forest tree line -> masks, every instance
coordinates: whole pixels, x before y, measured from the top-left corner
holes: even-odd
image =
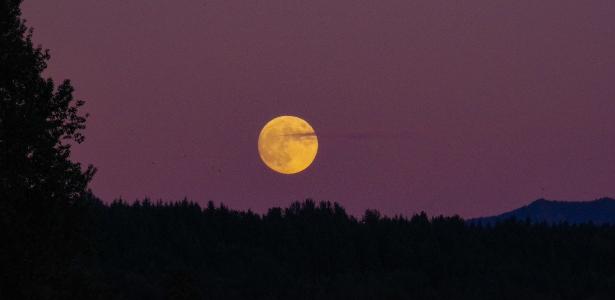
[[[55,298],[111,299],[494,299],[610,299],[615,293],[615,228],[609,225],[569,224],[563,223],[552,225],[510,220],[491,226],[470,225],[458,217],[429,217],[423,213],[407,218],[381,216],[377,211],[369,210],[360,218],[351,217],[338,203],[307,201],[293,203],[288,208],[272,208],[265,214],[232,210],[210,202],[204,209],[194,202],[153,203],[148,200],[132,202],[116,201],[107,205],[90,195],[76,209],[81,215],[73,216],[79,227],[66,242],[60,238],[48,242],[54,250],[41,264],[57,267],[41,270],[49,280],[21,282],[15,285],[30,298],[41,299],[51,291]],[[69,253],[65,258],[53,253]]]

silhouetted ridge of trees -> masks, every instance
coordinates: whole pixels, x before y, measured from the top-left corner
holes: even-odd
[[[82,202],[88,216],[81,225],[87,234],[87,244],[71,262],[66,286],[71,286],[63,296],[84,299],[444,299],[578,299],[582,298],[607,299],[615,293],[615,227],[582,224],[572,225],[562,223],[557,225],[535,224],[510,220],[488,227],[468,225],[459,217],[429,217],[423,213],[408,218],[381,216],[376,210],[369,210],[360,218],[351,217],[339,204],[309,200],[294,203],[286,208],[272,208],[262,215],[247,211],[236,211],[210,202],[204,209],[194,202],[153,203],[147,199],[130,204],[123,201],[116,201],[106,206],[91,195],[87,201]]]

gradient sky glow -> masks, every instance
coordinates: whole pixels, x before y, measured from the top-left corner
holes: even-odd
[[[541,197],[565,200],[584,200],[615,195],[615,0],[524,0],[416,1],[398,0],[311,0],[155,0],[25,0],[22,12],[34,30],[34,40],[52,51],[48,74],[58,80],[71,78],[78,97],[88,101],[84,109],[91,113],[84,143],[74,149],[74,159],[97,166],[99,170],[92,184],[93,191],[107,202],[119,196],[129,200],[148,196],[154,199],[176,200],[186,197],[201,203],[211,200],[239,209],[262,211],[271,206],[284,206],[307,197],[338,202],[357,215],[367,208],[376,208],[387,214],[410,214],[423,210],[430,214],[459,214],[464,217],[494,214],[513,209]],[[274,173],[261,162],[257,150],[257,137],[263,125],[273,117],[289,114],[307,119],[319,135],[319,152],[313,165],[301,174],[289,176]]]

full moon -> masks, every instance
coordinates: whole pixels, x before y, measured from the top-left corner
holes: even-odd
[[[268,167],[277,172],[284,174],[294,174],[302,171],[309,167],[315,159],[318,148],[318,140],[315,132],[308,122],[298,117],[292,116],[279,116],[268,122],[263,128],[260,133],[258,141],[258,151],[261,159]]]

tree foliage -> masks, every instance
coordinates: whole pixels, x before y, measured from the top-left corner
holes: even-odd
[[[129,204],[121,200],[105,205],[92,197],[89,213],[88,236],[95,252],[80,263],[86,273],[72,291],[76,297],[91,299],[405,299],[606,299],[615,293],[615,228],[607,225],[571,224],[562,223],[551,225],[510,220],[487,227],[468,224],[458,217],[428,217],[424,212],[410,217],[388,217],[369,209],[361,219],[349,215],[336,203],[307,201],[294,203],[286,208],[272,208],[264,215],[230,209],[210,203],[204,209],[192,202],[154,203],[146,199]]]
[[[29,31],[20,15],[19,5],[21,1],[1,1],[0,20],[0,189],[3,202],[14,201],[16,206],[22,205],[31,206],[26,201],[37,201],[36,206],[48,209],[59,202],[74,202],[86,193],[86,187],[94,172],[92,165],[82,172],[80,164],[69,160],[71,143],[81,143],[84,139],[82,131],[85,127],[86,115],[79,114],[79,109],[85,102],[73,98],[73,87],[67,79],[56,87],[52,79],[46,78],[42,74],[50,57],[48,51],[33,45],[32,38],[32,30]]]
[[[73,87],[68,79],[57,85],[43,74],[50,57],[48,51],[32,43],[32,32],[21,17],[20,0],[1,0],[0,5],[0,241],[0,293],[3,299],[18,299],[27,298],[27,292],[43,296],[42,291],[51,291],[59,288],[69,271],[67,266],[80,247],[79,218],[84,216],[77,211],[78,202],[87,195],[87,185],[95,170],[91,165],[83,171],[80,164],[70,160],[71,145],[84,141],[83,131],[87,116],[78,112],[85,102],[73,98]]]

